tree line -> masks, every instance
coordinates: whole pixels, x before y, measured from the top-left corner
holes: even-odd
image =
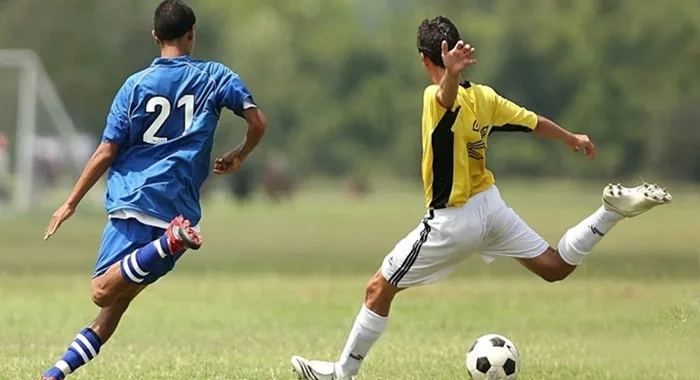
[[[555,145],[526,135],[494,135],[490,141],[489,166],[500,174],[539,176],[613,177],[661,175],[682,180],[700,181],[700,4],[695,0],[670,0],[662,2],[627,0],[301,0],[288,3],[274,0],[191,0],[199,15],[197,56],[223,62],[239,72],[269,117],[271,127],[262,150],[284,152],[300,175],[322,174],[331,176],[370,172],[396,176],[413,176],[418,172],[421,94],[428,81],[422,71],[415,45],[415,32],[421,20],[443,14],[455,20],[464,39],[477,47],[479,63],[466,74],[470,81],[489,84],[502,95],[593,138],[599,151],[597,161],[591,164]],[[65,0],[57,3],[40,0],[6,0],[0,4],[0,41],[2,48],[29,48],[37,50],[80,129],[99,135],[114,94],[127,75],[148,65],[157,52],[150,38],[151,13],[157,1]],[[237,142],[243,132],[241,122],[230,116],[223,118],[216,149],[223,150]]]

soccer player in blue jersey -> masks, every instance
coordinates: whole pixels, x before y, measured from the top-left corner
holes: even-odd
[[[56,211],[45,233],[45,239],[50,238],[75,211],[80,201],[104,173],[109,171],[105,203],[109,221],[104,232],[92,282],[92,299],[101,309],[94,321],[80,332],[59,361],[44,373],[43,380],[61,380],[96,357],[102,346],[109,340],[130,303],[142,290],[169,272],[187,249],[198,249],[202,243],[198,226],[201,218],[200,201],[200,187],[208,176],[214,135],[222,109],[227,108],[248,121],[248,131],[244,140],[237,148],[214,161],[213,172],[220,175],[235,172],[260,141],[266,129],[266,120],[238,75],[222,64],[196,60],[190,57],[195,41],[195,12],[181,0],[164,0],[155,11],[153,36],[161,50],[161,55],[147,68],[129,77],[117,94],[110,111],[102,140],[66,202]]]

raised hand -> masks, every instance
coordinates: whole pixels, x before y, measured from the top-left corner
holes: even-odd
[[[459,75],[468,67],[477,63],[477,60],[472,58],[475,52],[475,48],[461,40],[460,39],[452,50],[449,50],[447,41],[442,41],[442,55],[443,63],[448,72],[453,75]]]

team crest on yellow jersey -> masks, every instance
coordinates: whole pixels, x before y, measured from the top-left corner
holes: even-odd
[[[468,142],[467,145],[468,156],[473,159],[479,160],[483,160],[485,156],[483,151],[486,147],[485,138],[488,133],[488,126],[480,127],[477,121],[475,120],[472,126],[472,130],[480,133],[480,140],[473,142]]]

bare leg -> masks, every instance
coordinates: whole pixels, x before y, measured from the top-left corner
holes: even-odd
[[[145,286],[135,283],[126,281],[121,274],[120,263],[115,263],[102,275],[93,279],[91,283],[92,291],[92,301],[98,306],[104,308],[113,305],[117,300],[121,299],[123,294],[127,295],[133,295],[129,301],[139,293]]]
[[[396,287],[387,281],[379,270],[366,285],[366,291],[365,302],[353,326],[344,349],[336,366],[335,372],[340,376],[352,377],[358,373],[364,359],[373,345],[379,338],[386,327],[392,302],[398,292],[402,290]]]
[[[553,248],[549,247],[545,252],[535,258],[525,259],[517,259],[520,263],[532,272],[536,274],[546,281],[551,282],[561,281],[573,273],[577,266],[570,264],[563,260],[559,253]]]
[[[127,284],[129,286],[119,294],[116,297],[109,306],[103,306],[94,321],[90,324],[89,328],[93,330],[100,338],[103,344],[109,340],[115,331],[123,315],[128,308],[132,300],[147,287],[144,285]]]
[[[365,306],[370,310],[380,316],[384,317],[388,317],[392,303],[395,297],[400,291],[404,290],[393,285],[386,280],[379,270],[370,280],[366,285]]]
[[[101,309],[93,322],[86,328],[80,332],[64,357],[45,373],[43,377],[44,380],[57,380],[62,379],[76,369],[74,361],[69,359],[70,356],[76,360],[82,359],[82,363],[85,364],[96,357],[102,346],[110,339],[131,302],[147,286],[125,282],[120,273],[120,264],[116,263],[101,276],[92,280],[92,299]]]

